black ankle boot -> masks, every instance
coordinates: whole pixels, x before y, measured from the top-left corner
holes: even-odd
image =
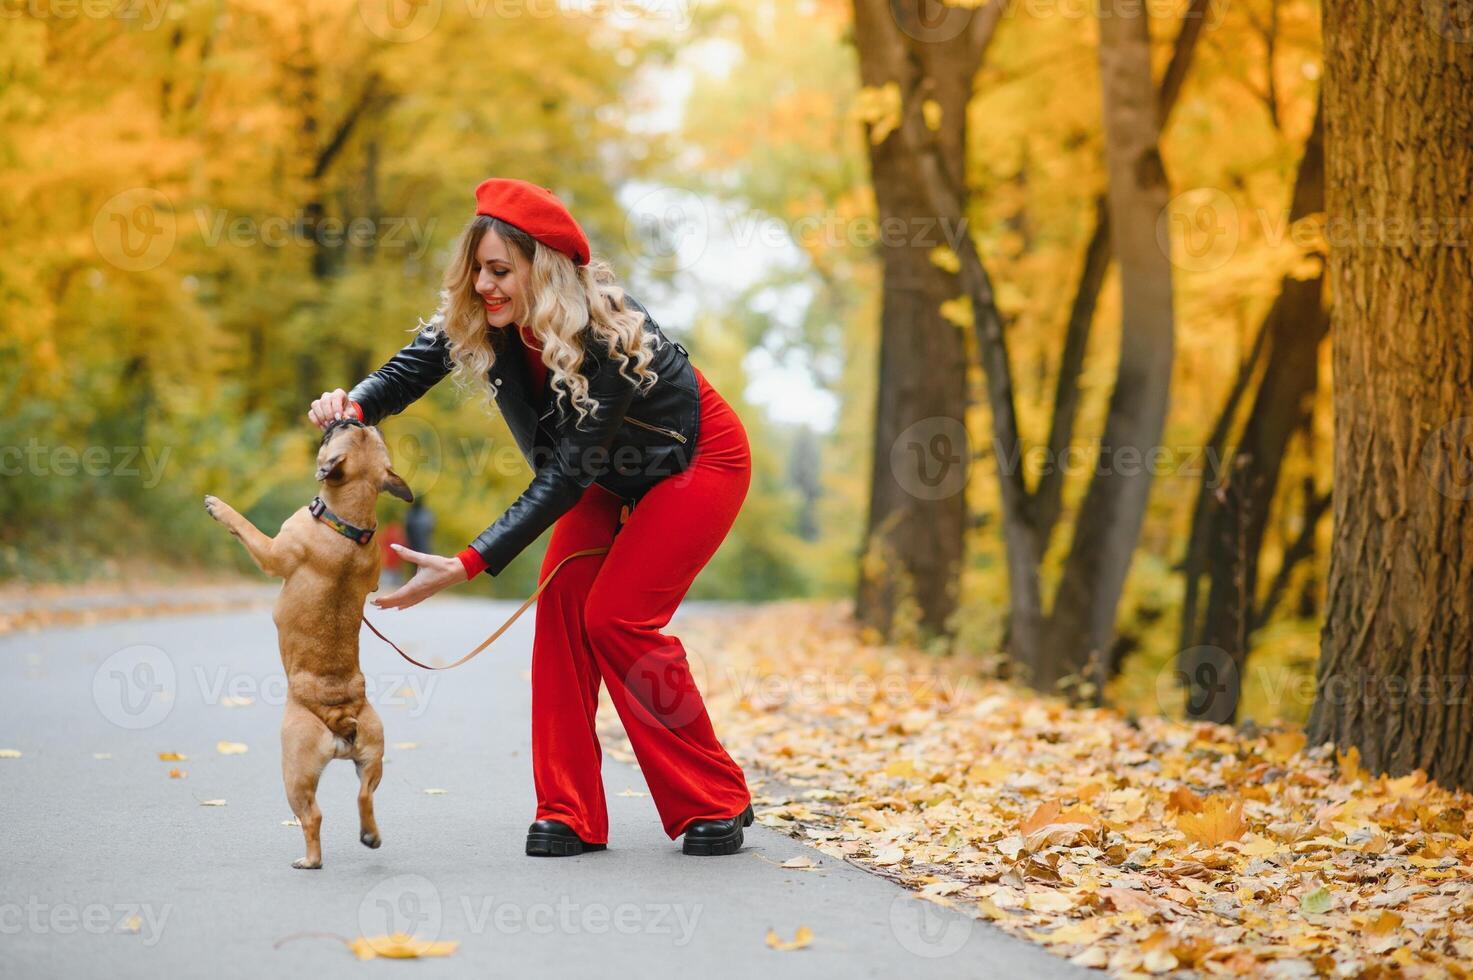
[[[606,844],[595,844],[585,842],[567,825],[555,820],[544,819],[533,822],[529,827],[526,845],[526,854],[530,856],[570,856],[580,854],[586,851],[601,851],[606,849]]]
[[[683,853],[693,855],[722,855],[737,853],[743,845],[744,840],[742,828],[751,825],[754,819],[753,808],[749,804],[741,813],[733,817],[716,820],[698,820],[689,825],[684,835]]]

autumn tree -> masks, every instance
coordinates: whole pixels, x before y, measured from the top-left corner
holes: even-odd
[[[1398,16],[1366,0],[1327,0],[1324,13],[1326,149],[1335,423],[1332,553],[1316,700],[1308,726],[1310,737],[1358,749],[1369,771],[1399,774],[1419,768],[1446,785],[1473,788],[1473,541],[1473,256],[1469,242],[1473,197],[1473,38],[1445,4],[1430,4]]]
[[[904,605],[914,602],[922,629],[941,634],[957,604],[966,525],[965,486],[968,452],[965,426],[967,353],[963,335],[942,315],[942,306],[954,296],[953,276],[932,261],[932,252],[967,233],[959,213],[940,217],[925,190],[927,174],[902,140],[888,137],[904,100],[926,100],[938,164],[953,176],[966,173],[967,111],[973,80],[1001,9],[995,2],[984,12],[947,7],[924,0],[855,0],[854,33],[861,79],[872,97],[869,156],[880,231],[878,248],[884,272],[870,496],[856,607],[859,620],[889,636]]]
[[[1268,594],[1259,596],[1260,564],[1271,508],[1278,492],[1285,454],[1295,433],[1309,432],[1307,421],[1319,382],[1319,350],[1330,323],[1323,300],[1323,254],[1317,242],[1308,250],[1306,267],[1282,276],[1278,293],[1258,329],[1256,337],[1207,442],[1220,453],[1245,400],[1249,406],[1232,451],[1225,486],[1211,487],[1204,475],[1193,516],[1183,567],[1186,585],[1181,622],[1181,675],[1188,688],[1185,711],[1190,717],[1221,722],[1233,721],[1238,710],[1242,676],[1253,632],[1264,624],[1282,599],[1293,566],[1311,556],[1314,534],[1330,498],[1312,490],[1304,502],[1301,534],[1285,547]],[[1298,169],[1288,213],[1291,223],[1312,222],[1324,211],[1324,165],[1322,111],[1317,109]],[[1201,579],[1207,578],[1206,604],[1200,603]]]

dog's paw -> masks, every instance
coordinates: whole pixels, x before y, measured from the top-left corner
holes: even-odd
[[[204,507],[208,514],[217,521],[221,520],[223,514],[224,508],[223,502],[213,495],[205,495],[204,500]]]
[[[323,867],[320,859],[316,861],[309,861],[306,857],[296,860],[292,863],[292,867],[296,869],[309,870],[319,870]]]
[[[361,842],[367,847],[371,849],[376,849],[380,847],[382,843],[380,836],[376,833],[370,832],[368,833],[363,833],[360,838]]]

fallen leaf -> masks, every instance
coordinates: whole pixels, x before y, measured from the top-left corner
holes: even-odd
[[[1203,811],[1205,801],[1187,787],[1179,785],[1173,789],[1168,798],[1168,806],[1179,812],[1197,814]]]
[[[780,866],[784,868],[806,870],[813,869],[819,865],[812,858],[806,857],[795,857],[782,862]]]
[[[444,795],[448,792],[444,789],[438,788],[428,788],[424,790],[426,795]]]
[[[248,745],[244,743],[225,741],[219,741],[216,746],[217,752],[223,755],[235,755],[244,754],[249,751]]]
[[[1100,946],[1091,946],[1070,959],[1071,963],[1089,968],[1102,969],[1108,965],[1109,957],[1104,948]]]
[[[214,799],[210,800],[201,801],[199,806],[222,807],[227,805],[226,800],[222,799]]]
[[[1193,842],[1211,847],[1227,841],[1239,840],[1248,828],[1242,817],[1243,801],[1230,801],[1220,795],[1215,795],[1206,800],[1200,813],[1181,813],[1177,819],[1177,827]]]
[[[0,749],[0,758],[7,759],[17,759],[22,757],[21,751],[7,748],[8,749]]]
[[[894,865],[904,859],[905,855],[904,849],[897,844],[882,848],[876,852],[873,858],[874,863],[878,865]]]
[[[183,761],[187,759],[187,755],[176,752],[162,752],[158,754],[159,761]]]
[[[648,793],[640,791],[630,788],[626,788],[618,794],[620,797],[639,798],[648,797]]]
[[[359,960],[370,960],[377,957],[401,959],[451,956],[458,950],[458,941],[430,941],[420,940],[406,934],[397,933],[387,936],[361,937],[352,941],[348,946]]]
[[[790,951],[805,948],[811,943],[814,937],[812,931],[806,926],[799,926],[792,941],[785,941],[781,939],[775,930],[769,929],[766,938],[766,946],[778,951]]]
[[[93,753],[92,757],[96,760],[112,760],[112,753]]]
[[[1334,899],[1328,887],[1322,885],[1316,889],[1301,896],[1300,903],[1300,911],[1308,914],[1323,914],[1329,911],[1334,905]]]
[[[187,777],[187,771],[176,768],[172,768],[168,774],[169,778],[174,779],[181,779]]]
[[[281,821],[281,826],[294,827],[300,827],[301,823],[299,819],[294,817],[293,819]]]

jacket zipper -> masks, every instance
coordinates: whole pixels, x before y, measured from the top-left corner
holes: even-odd
[[[670,429],[658,426],[652,424],[633,417],[626,414],[624,418],[629,423],[672,437],[682,444],[687,443],[687,438],[678,432]]]
[[[649,423],[625,414],[624,421],[673,438],[682,444],[687,443],[688,439],[677,431]],[[554,413],[555,406],[539,417],[539,421],[546,419]]]

